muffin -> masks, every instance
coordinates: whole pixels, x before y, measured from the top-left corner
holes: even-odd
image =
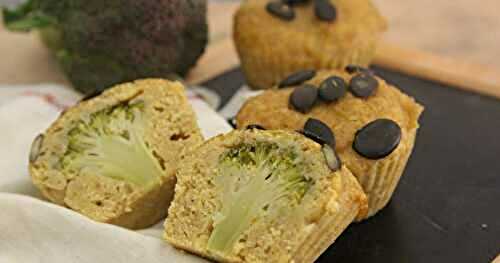
[[[37,137],[32,145],[29,168],[32,180],[46,198],[55,203],[72,209],[94,220],[134,229],[144,228],[153,225],[166,216],[166,210],[174,195],[175,169],[186,149],[202,142],[202,137],[193,112],[184,93],[184,88],[180,83],[157,79],[146,79],[116,86],[100,95],[89,97],[67,110],[42,134]]]
[[[274,86],[286,76],[299,70],[306,69],[340,69],[350,64],[368,65],[374,56],[378,39],[387,27],[385,19],[381,16],[370,0],[276,0],[245,0],[235,15],[234,22],[234,42],[241,61],[241,66],[250,86],[257,89],[264,89]]]
[[[220,262],[313,262],[340,234],[357,216],[363,216],[366,211],[366,198],[356,180],[345,166],[341,167],[332,148],[326,145],[321,145],[295,132],[287,131],[262,131],[252,126],[250,130],[236,131],[210,139],[186,155],[177,172],[178,180],[173,201],[165,225],[165,239],[174,246]]]
[[[346,71],[325,70],[317,72],[314,78],[293,86],[268,90],[259,95],[248,100],[241,108],[236,118],[237,128],[243,128],[251,124],[257,124],[267,129],[284,129],[297,130],[305,126],[315,129],[323,129],[316,122],[309,120],[312,118],[320,120],[335,132],[334,146],[343,162],[359,181],[368,197],[369,205],[368,217],[374,215],[388,203],[402,175],[413,148],[419,124],[418,120],[424,108],[411,98],[373,74],[368,70],[358,66],[349,66]]]

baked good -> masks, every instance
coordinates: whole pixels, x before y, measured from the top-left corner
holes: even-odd
[[[265,89],[277,84],[287,76],[302,69],[340,69],[349,64],[369,65],[375,53],[376,46],[382,32],[386,30],[386,22],[370,0],[264,0],[249,0],[242,3],[234,18],[234,42],[241,61],[242,69],[250,86],[257,89]]]
[[[366,211],[366,199],[359,185],[348,169],[341,167],[332,148],[317,143],[296,132],[286,131],[263,131],[254,126],[247,130],[237,130],[211,139],[189,153],[179,167],[177,174],[178,181],[176,186],[174,200],[169,209],[169,215],[165,224],[165,239],[174,246],[220,262],[313,262],[340,234],[358,215],[363,216]]]
[[[57,204],[68,207],[92,219],[133,229],[143,228],[155,224],[166,215],[166,210],[173,196],[175,181],[175,169],[183,153],[188,147],[201,143],[202,137],[196,122],[196,117],[187,100],[181,83],[158,79],[146,79],[116,86],[100,95],[89,97],[67,110],[41,135],[36,138],[31,149],[29,168],[32,180],[46,198]]]
[[[318,71],[313,79],[289,88],[266,90],[261,94],[248,100],[240,110],[236,118],[237,128],[243,128],[250,124],[257,124],[267,129],[283,129],[300,130],[311,117],[326,123],[334,132],[336,141],[335,148],[343,162],[359,181],[369,199],[369,211],[367,216],[372,216],[388,203],[397,185],[412,151],[419,125],[418,120],[423,110],[422,106],[396,88],[388,84],[382,79],[375,76],[367,69],[357,66],[350,66],[344,71],[328,70]]]

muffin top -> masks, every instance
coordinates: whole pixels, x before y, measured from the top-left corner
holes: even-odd
[[[300,130],[310,118],[318,119],[327,124],[335,134],[335,148],[341,157],[355,175],[362,174],[376,161],[396,155],[394,152],[403,152],[412,147],[414,135],[418,126],[418,119],[424,108],[411,98],[363,68],[350,67],[349,72],[332,70],[317,71],[310,80],[296,81],[292,85],[265,91],[261,94],[248,100],[239,111],[236,120],[239,129],[251,124],[257,124],[267,129],[281,129]],[[370,134],[370,130],[376,130],[381,128],[384,134],[392,133],[395,138],[386,138],[391,145],[386,145],[386,152],[376,153],[370,152],[370,141],[366,142],[370,137],[362,134]],[[333,78],[337,80],[330,88],[330,92],[322,92],[326,81]],[[289,84],[286,80],[281,83]]]
[[[352,42],[361,41],[361,38],[367,34],[375,34],[384,31],[387,27],[386,22],[372,3],[368,0],[353,0],[287,1],[299,3],[286,5],[274,0],[250,0],[243,3],[236,15],[237,23],[245,27],[247,37],[251,37],[256,41],[274,41],[278,39],[291,39],[304,38],[311,42],[310,45],[316,45],[316,42],[324,42],[329,45],[342,45],[351,46]],[[333,8],[330,12],[326,11],[326,15],[319,15],[316,6],[318,3],[322,3]],[[335,13],[328,19],[320,18],[325,16],[329,17],[329,13]],[[249,31],[250,26],[260,30]],[[329,10],[329,8],[319,7],[320,10]],[[281,4],[283,7],[276,7]]]

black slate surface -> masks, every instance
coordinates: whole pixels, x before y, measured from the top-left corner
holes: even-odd
[[[500,100],[447,87],[439,84],[392,72],[379,68],[374,68],[376,73],[417,99],[426,109],[421,119],[421,127],[414,152],[403,177],[390,204],[376,216],[362,223],[352,224],[320,258],[317,262],[380,263],[446,262],[461,263],[490,263],[500,252]],[[206,86],[218,91],[225,103],[244,82],[244,78],[240,71],[236,69],[207,82]]]

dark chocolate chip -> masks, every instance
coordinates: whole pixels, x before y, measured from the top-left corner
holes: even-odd
[[[282,88],[292,86],[299,85],[315,77],[317,71],[313,70],[302,70],[294,73],[290,75],[282,81],[280,83],[278,88]]]
[[[340,170],[340,169],[342,165],[341,159],[340,159],[335,151],[331,146],[327,145],[323,145],[322,147],[322,151],[326,160],[326,162],[329,168],[334,172]]]
[[[246,129],[253,129],[262,130],[266,130],[263,126],[256,124],[251,124],[247,126]]]
[[[349,73],[350,74],[358,73],[362,73],[373,74],[373,72],[369,69],[358,65],[350,64],[345,67],[345,71]]]
[[[298,111],[304,113],[308,112],[314,105],[316,103],[318,95],[318,89],[311,85],[305,85],[295,88],[290,96],[289,101],[292,107]]]
[[[369,159],[381,159],[391,154],[396,149],[400,142],[402,134],[400,126],[394,121],[387,119],[378,119],[368,124],[358,131],[357,132],[353,144],[353,149],[362,156]]]
[[[104,92],[104,89],[95,89],[95,90],[88,94],[83,97],[80,101],[81,102],[89,100],[96,97],[100,95]]]
[[[346,93],[347,89],[347,85],[345,81],[341,78],[336,76],[331,76],[333,77],[330,77],[325,80],[320,84],[318,94],[319,92],[319,97],[324,101],[328,102],[332,102],[338,100],[343,97]]]
[[[237,128],[236,117],[232,117],[232,118],[227,119],[227,121],[231,127],[235,129]]]
[[[43,134],[39,134],[34,140],[32,143],[30,151],[29,158],[30,163],[31,163],[35,162],[40,154],[41,148],[43,142],[44,136]]]
[[[269,2],[266,6],[266,9],[270,14],[279,18],[286,21],[290,21],[294,19],[295,17],[295,13],[293,9],[288,5],[280,1],[271,1],[273,2]]]
[[[362,98],[366,98],[374,94],[379,85],[377,79],[372,76],[372,75],[364,73],[360,73],[356,75],[351,79],[349,86],[351,92],[354,96]]]
[[[315,141],[320,144],[327,144],[334,148],[336,145],[335,138],[334,134],[328,125],[317,119],[309,118],[304,126],[303,133],[305,136]]]
[[[314,3],[314,9],[315,13],[318,18],[319,19],[323,21],[331,22],[335,20],[337,16],[337,12],[336,7],[329,1],[331,0],[315,0]]]

